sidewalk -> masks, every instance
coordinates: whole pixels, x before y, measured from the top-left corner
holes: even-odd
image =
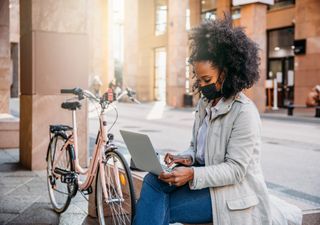
[[[293,116],[288,116],[287,113],[287,109],[280,109],[278,110],[266,110],[266,112],[265,113],[261,113],[260,115],[262,119],[270,119],[284,121],[304,122],[313,123],[319,123],[320,125],[320,118],[315,117],[315,110],[313,109],[304,109],[300,110],[298,109],[294,112]]]
[[[46,185],[46,172],[44,171],[31,172],[24,169],[19,165],[19,154],[18,149],[0,149],[0,224],[3,225],[44,225],[48,224],[55,225],[97,225],[99,221],[87,216],[87,201],[78,193],[76,197],[72,200],[71,204],[66,212],[60,215],[56,214],[52,209]]]

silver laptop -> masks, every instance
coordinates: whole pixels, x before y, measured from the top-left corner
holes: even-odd
[[[148,136],[144,134],[138,133],[122,130],[120,130],[120,132],[126,145],[137,168],[145,171],[150,172],[156,175],[158,175],[163,171],[169,172],[173,170],[165,165],[162,165],[159,160],[150,140]]]

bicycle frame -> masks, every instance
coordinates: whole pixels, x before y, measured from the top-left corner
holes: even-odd
[[[96,175],[98,167],[99,165],[99,169],[102,183],[105,184],[106,182],[106,175],[104,167],[104,150],[107,145],[108,140],[107,131],[107,127],[106,116],[102,108],[99,118],[99,130],[97,138],[95,147],[93,153],[92,159],[89,164],[89,168],[87,169],[81,167],[79,162],[78,155],[77,129],[76,118],[76,113],[74,109],[72,112],[72,117],[73,129],[72,133],[64,144],[60,151],[57,153],[57,157],[52,168],[52,172],[56,177],[60,177],[54,171],[57,166],[57,164],[65,151],[67,151],[67,146],[72,145],[74,146],[74,150],[75,156],[72,162],[74,164],[75,172],[86,176],[84,183],[78,182],[80,192],[81,191],[87,190],[92,184]],[[121,187],[118,167],[114,164],[113,168],[115,176],[116,189],[121,199],[123,199],[123,195]],[[107,190],[105,185],[103,185],[103,193],[106,201],[109,199]]]

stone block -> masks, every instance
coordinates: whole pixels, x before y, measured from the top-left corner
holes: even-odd
[[[274,29],[279,28],[292,26],[295,18],[295,8],[293,5],[292,7],[288,7],[280,8],[275,10],[271,10],[267,12],[267,29]]]
[[[86,26],[87,2],[84,0],[80,0],[58,1],[53,0],[47,1],[37,0],[32,2],[32,31],[39,31],[39,30],[48,32],[67,33],[87,33]]]
[[[320,36],[316,37],[309,37],[307,40],[307,50],[306,50],[308,54],[320,53]]]
[[[34,38],[35,40],[33,45],[34,61],[34,93],[41,95],[55,95],[60,94],[60,88],[68,88],[79,87],[87,89],[88,87],[88,50],[87,45],[88,39],[85,34],[66,34],[42,32],[34,32]]]
[[[8,26],[9,24],[9,0],[4,0],[0,1],[0,26]],[[0,36],[1,38],[1,34]]]
[[[3,148],[18,148],[19,146],[19,119],[18,119],[14,117],[9,114],[0,114],[0,149]]]
[[[24,132],[20,134],[20,159],[23,165],[34,170],[44,169],[46,166],[45,158],[49,141],[49,124],[64,124],[72,126],[72,116],[71,111],[62,109],[60,104],[68,97],[61,95],[21,95],[20,102],[20,121],[21,119],[20,130]],[[76,111],[78,131],[78,144],[79,148],[78,155],[82,166],[86,166],[87,158],[87,105],[84,101],[81,108],[83,109]]]
[[[9,103],[10,91],[8,90],[0,90],[0,113],[9,113]]]

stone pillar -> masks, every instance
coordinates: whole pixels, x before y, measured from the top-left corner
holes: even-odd
[[[61,103],[69,96],[61,95],[60,88],[71,88],[75,87],[88,88],[88,39],[86,23],[87,23],[87,8],[91,1],[84,0],[72,0],[66,1],[62,0],[52,1],[24,0],[20,2],[20,9],[21,79],[20,116],[20,161],[26,168],[34,170],[39,169],[44,169],[46,164],[45,160],[46,152],[49,140],[49,124],[67,124],[72,125],[71,112],[60,108]],[[81,164],[85,167],[87,155],[87,104],[83,102],[82,110],[77,111],[79,143],[79,156]]]
[[[260,50],[259,55],[261,59],[261,63],[259,68],[260,72],[260,79],[257,84],[253,85],[255,86],[246,91],[246,94],[254,101],[260,113],[265,111],[266,97],[264,84],[266,79],[266,50],[267,52],[266,43],[266,23],[267,7],[265,4],[257,3],[252,4],[248,4],[241,7],[241,12],[240,25],[244,27],[246,33],[252,40],[258,44]]]
[[[11,59],[11,75],[10,73],[11,79],[10,96],[14,98],[18,97],[19,95],[20,90],[19,77],[19,50],[20,28],[20,23],[19,0],[10,0],[10,7],[9,5],[10,11],[10,45],[11,51],[10,49]]]
[[[320,28],[320,2],[317,0],[300,0],[296,1],[295,12],[295,40],[306,39],[306,53],[303,55],[296,55],[294,61],[295,59],[295,75],[294,98],[294,104],[305,105],[307,95],[314,86],[320,84]]]
[[[190,24],[191,28],[192,28],[200,24],[201,20],[201,2],[198,0],[189,0],[190,16]]]
[[[217,17],[219,18],[223,18],[225,14],[227,15],[231,13],[231,1],[229,0],[218,0],[217,3]]]
[[[89,43],[89,70],[91,81],[93,76],[97,75],[101,78],[102,86],[100,90],[102,94],[107,91],[108,85],[110,81],[114,78],[114,68],[112,42],[113,38],[112,31],[112,8],[111,1],[107,0],[92,0],[88,2],[87,8],[88,16],[87,24]]]
[[[188,38],[186,28],[186,10],[188,7],[188,0],[175,1],[177,0],[168,0],[168,39],[167,62],[167,104],[174,107],[183,107],[183,95],[185,92],[185,84],[186,60],[188,49]]]
[[[140,44],[139,37],[139,19],[138,21],[139,16],[138,11],[139,13],[139,5],[138,0],[126,0],[124,6],[124,10],[125,14],[124,19],[124,54],[123,77],[123,82],[124,86],[132,87],[136,89],[138,96],[140,95],[140,91],[137,85],[138,81],[139,69],[139,42]]]
[[[9,107],[10,87],[11,83],[10,68],[10,54],[9,31],[9,0],[0,0],[0,113],[9,113]]]

